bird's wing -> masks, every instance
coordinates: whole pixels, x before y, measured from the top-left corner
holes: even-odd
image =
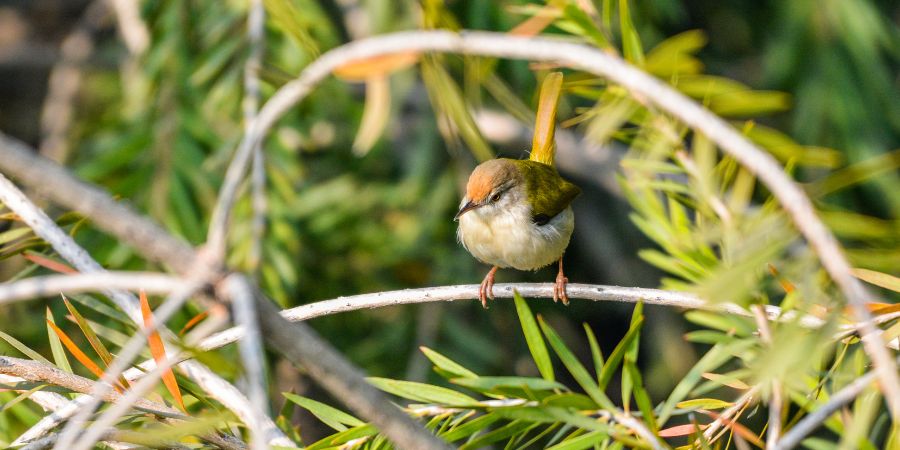
[[[532,201],[532,216],[535,223],[541,224],[545,223],[567,208],[580,193],[581,189],[562,178],[554,168],[545,164],[529,160],[521,160],[517,162],[526,174],[525,179],[527,180],[526,187],[529,197]]]

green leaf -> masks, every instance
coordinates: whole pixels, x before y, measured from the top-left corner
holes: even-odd
[[[284,397],[296,404],[306,409],[324,423],[330,427],[338,431],[344,431],[348,429],[345,425],[353,427],[363,426],[365,423],[351,415],[337,409],[328,405],[311,399],[288,392],[283,392]]]
[[[501,418],[499,415],[491,413],[483,415],[461,425],[455,426],[445,433],[440,434],[440,437],[449,442],[452,442],[467,437],[471,436],[480,431],[486,428]]]
[[[698,399],[694,399],[682,401],[677,403],[676,406],[683,409],[723,409],[732,405],[734,403],[712,398],[702,398]]]
[[[633,321],[628,331],[623,338],[615,348],[604,365],[600,375],[600,379],[598,383],[600,389],[605,389],[608,384],[617,370],[625,354],[633,341],[637,339],[639,335],[641,326],[643,322],[643,318],[639,318],[637,321]]]
[[[587,323],[583,323],[583,327],[585,331],[589,344],[593,361],[594,363],[595,375],[599,381],[601,371],[604,364],[604,360],[603,355],[596,338],[593,332],[590,328]]]
[[[450,389],[423,383],[397,380],[375,377],[370,377],[366,379],[376,387],[384,391],[398,396],[404,398],[421,402],[434,403],[446,406],[474,406],[478,404],[477,400],[466,395]]]
[[[378,431],[373,425],[368,424],[349,429],[324,438],[307,447],[306,450],[321,450],[327,448],[335,447],[355,439],[376,435]]]
[[[551,381],[555,380],[553,368],[546,345],[532,313],[525,300],[514,289],[514,300],[516,308],[527,344],[536,365],[543,378]]]
[[[570,392],[566,392],[564,393],[556,394],[546,397],[541,400],[541,405],[570,408],[583,411],[596,409],[598,406],[591,398],[583,394]]]
[[[629,358],[626,358],[624,365],[625,372],[628,373],[632,381],[632,393],[644,419],[651,432],[655,432],[657,429],[653,407],[649,395],[644,386],[642,377],[636,363]]]
[[[614,410],[615,406],[597,384],[584,367],[567,347],[555,331],[539,316],[538,318],[541,327],[551,346],[557,354],[576,381],[597,404],[606,409]]]
[[[427,358],[438,368],[458,378],[477,378],[478,375],[447,357],[425,346],[421,346],[420,349]]]
[[[754,344],[753,341],[748,340],[746,341],[738,341],[733,344],[718,344],[711,348],[678,383],[662,406],[657,417],[660,427],[670,418],[672,413],[678,402],[682,401],[701,380],[704,373],[714,370],[729,360],[735,352]]]
[[[65,371],[73,374],[72,368],[67,358],[66,353],[60,340],[58,335],[54,331],[49,324],[47,325],[49,341],[56,366]],[[48,321],[55,324],[52,312],[48,307],[46,313],[47,322]]]
[[[46,363],[52,365],[52,363],[37,352],[31,349],[24,344],[5,332],[0,331],[0,339],[2,339],[19,351],[33,360]]]
[[[492,391],[499,388],[513,388],[528,389],[537,391],[554,390],[568,390],[565,386],[557,382],[541,378],[523,377],[510,377],[489,377],[467,378],[457,378],[449,380],[454,384],[482,392]]]
[[[474,439],[459,447],[459,450],[470,450],[484,447],[510,437],[527,431],[537,427],[538,424],[515,420],[503,426]]]
[[[547,448],[546,450],[580,450],[590,448],[603,441],[604,440],[609,438],[609,434],[602,431],[593,431],[588,433],[569,439],[563,441],[556,445]]]

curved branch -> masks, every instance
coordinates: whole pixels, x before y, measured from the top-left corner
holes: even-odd
[[[835,237],[818,218],[809,199],[772,156],[752,143],[724,120],[666,84],[615,56],[592,47],[557,39],[513,36],[501,33],[475,32],[414,31],[396,33],[359,40],[331,50],[305,68],[299,77],[283,86],[267,102],[249,128],[227,172],[211,223],[226,223],[236,195],[238,184],[246,170],[253,148],[259,144],[276,121],[303,98],[336,68],[358,61],[389,54],[432,51],[552,62],[604,77],[627,89],[635,96],[660,108],[706,136],[760,179],[791,217],[795,225],[818,255],[820,262],[847,299],[860,325],[863,343],[879,374],[892,417],[900,417],[900,376],[895,363],[886,350],[866,305],[869,296],[862,284],[851,275],[850,267]],[[208,236],[212,247],[223,245],[225,227],[221,226]]]
[[[0,284],[0,304],[9,303],[20,300],[45,297],[62,293],[76,293],[107,290],[111,289],[133,291],[143,290],[150,294],[166,294],[183,286],[184,282],[180,278],[163,274],[148,272],[131,272],[121,271],[117,272],[91,273],[66,275],[54,275],[29,278],[18,281]]]

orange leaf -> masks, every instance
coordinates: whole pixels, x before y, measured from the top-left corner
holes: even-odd
[[[559,72],[554,72],[547,75],[542,84],[541,88],[533,138],[531,153],[529,159],[553,166],[554,152],[554,138],[556,114],[563,81],[563,74]]]
[[[178,335],[183,335],[190,329],[200,322],[208,317],[209,315],[208,311],[203,311],[192,318],[188,321],[180,331]]]
[[[741,424],[730,419],[725,418],[722,421],[725,425],[746,440],[759,447],[760,448],[765,448],[765,445],[756,434]],[[699,409],[698,412],[699,412],[715,419],[719,418],[719,414],[711,411]]]
[[[163,382],[167,389],[174,398],[181,409],[186,412],[181,393],[176,380],[174,373],[170,367],[164,371],[162,378]],[[162,340],[157,330],[148,334],[148,344],[152,355],[157,364],[161,364],[166,358],[166,351]],[[145,291],[141,290],[139,296],[141,309],[145,327],[149,328],[153,327],[154,320],[152,314]]]
[[[695,432],[704,430],[707,426],[702,424],[697,425],[693,424],[686,424],[682,425],[675,426],[658,431],[658,436],[663,438],[674,437],[687,436]]]
[[[96,376],[100,379],[103,375],[103,370],[95,363],[82,351],[76,345],[58,326],[48,319],[47,324],[51,327],[62,343],[77,360]]]
[[[26,259],[38,265],[55,272],[69,274],[79,273],[77,270],[65,264],[35,253],[27,252],[21,255]]]
[[[418,62],[420,55],[418,52],[403,52],[355,60],[334,69],[334,75],[347,81],[360,82],[377,75],[386,75],[390,73],[404,69]]]

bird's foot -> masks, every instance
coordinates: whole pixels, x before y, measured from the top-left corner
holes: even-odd
[[[562,265],[562,261],[560,258],[559,267],[559,271],[556,278],[555,283],[553,297],[554,302],[561,300],[564,305],[569,305],[569,298],[566,291],[566,287],[568,282],[568,278],[564,276]]]
[[[479,297],[483,308],[488,309],[487,302],[489,297],[492,301],[494,298],[493,294],[494,276],[499,267],[495,266],[488,272],[481,284],[480,289],[480,293]]]

